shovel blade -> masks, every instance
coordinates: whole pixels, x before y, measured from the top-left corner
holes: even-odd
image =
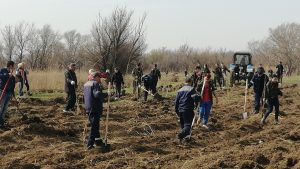
[[[102,148],[100,149],[102,153],[105,153],[110,152],[111,149],[111,145],[109,144],[104,144],[100,147]]]
[[[248,114],[249,113],[245,112],[243,114],[242,112],[243,119],[247,119],[248,118]]]

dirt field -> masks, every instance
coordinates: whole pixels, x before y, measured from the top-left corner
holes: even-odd
[[[291,168],[300,169],[300,87],[293,85],[283,87],[284,96],[280,98],[281,105],[281,125],[273,125],[274,115],[269,116],[266,126],[259,126],[260,115],[252,115],[247,119],[242,119],[243,105],[243,88],[237,86],[236,90],[230,89],[217,92],[219,97],[220,103],[214,106],[212,115],[209,121],[209,131],[197,126],[193,129],[192,144],[179,144],[175,138],[179,130],[179,125],[174,111],[174,96],[158,100],[153,99],[144,104],[132,100],[130,95],[125,96],[122,101],[113,102],[109,125],[109,142],[112,146],[112,151],[104,154],[96,149],[87,152],[83,138],[87,135],[83,133],[87,119],[84,114],[76,115],[70,114],[66,115],[62,114],[63,104],[63,98],[58,98],[48,101],[44,101],[37,99],[25,99],[21,105],[21,111],[24,115],[16,112],[15,108],[10,108],[9,128],[5,130],[0,130],[0,168],[24,168],[28,169],[35,168],[111,168],[133,168],[168,168],[172,169],[179,168],[187,169],[206,168],[241,168],[245,169],[258,168]],[[249,95],[247,111],[251,112],[253,98]],[[101,133],[103,137],[104,122],[105,118],[101,119]]]

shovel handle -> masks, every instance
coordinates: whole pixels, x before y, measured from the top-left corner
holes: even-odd
[[[107,109],[106,122],[105,137],[105,144],[107,144],[107,140],[108,130],[108,121],[110,109],[110,94],[111,86],[111,82],[109,82],[108,87],[108,96]]]

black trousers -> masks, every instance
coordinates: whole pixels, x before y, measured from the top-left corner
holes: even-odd
[[[116,92],[116,97],[120,98],[121,97],[121,93],[122,85],[121,83],[116,83],[115,87],[117,88],[115,88]]]
[[[194,117],[194,112],[192,111],[187,111],[185,112],[181,112],[179,113],[180,119],[181,131],[178,135],[180,139],[182,139],[186,137],[186,136],[190,134],[192,122]]]
[[[151,87],[152,92],[154,95],[157,91],[156,86],[157,88],[158,79],[155,79],[154,77]]]
[[[94,112],[90,112],[89,115],[89,120],[91,127],[89,138],[87,146],[93,146],[95,142],[96,137],[97,138],[100,138],[100,134],[99,130],[100,126],[100,115],[98,111],[98,113]]]
[[[76,92],[75,91],[73,92],[68,92],[67,95],[67,101],[65,110],[69,111],[70,110],[75,110],[74,106],[75,108],[76,98]]]
[[[278,120],[279,114],[279,102],[278,98],[269,98],[267,101],[268,108],[267,109],[266,113],[264,115],[264,120],[266,120],[266,119],[273,110],[273,107],[275,107],[275,120]]]

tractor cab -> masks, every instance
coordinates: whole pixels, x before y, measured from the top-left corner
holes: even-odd
[[[252,78],[254,72],[253,67],[252,60],[252,56],[250,53],[246,52],[235,52],[233,56],[233,61],[231,65],[230,63],[229,69],[232,71],[231,80],[234,84],[236,80],[244,80],[248,79],[248,80]]]

